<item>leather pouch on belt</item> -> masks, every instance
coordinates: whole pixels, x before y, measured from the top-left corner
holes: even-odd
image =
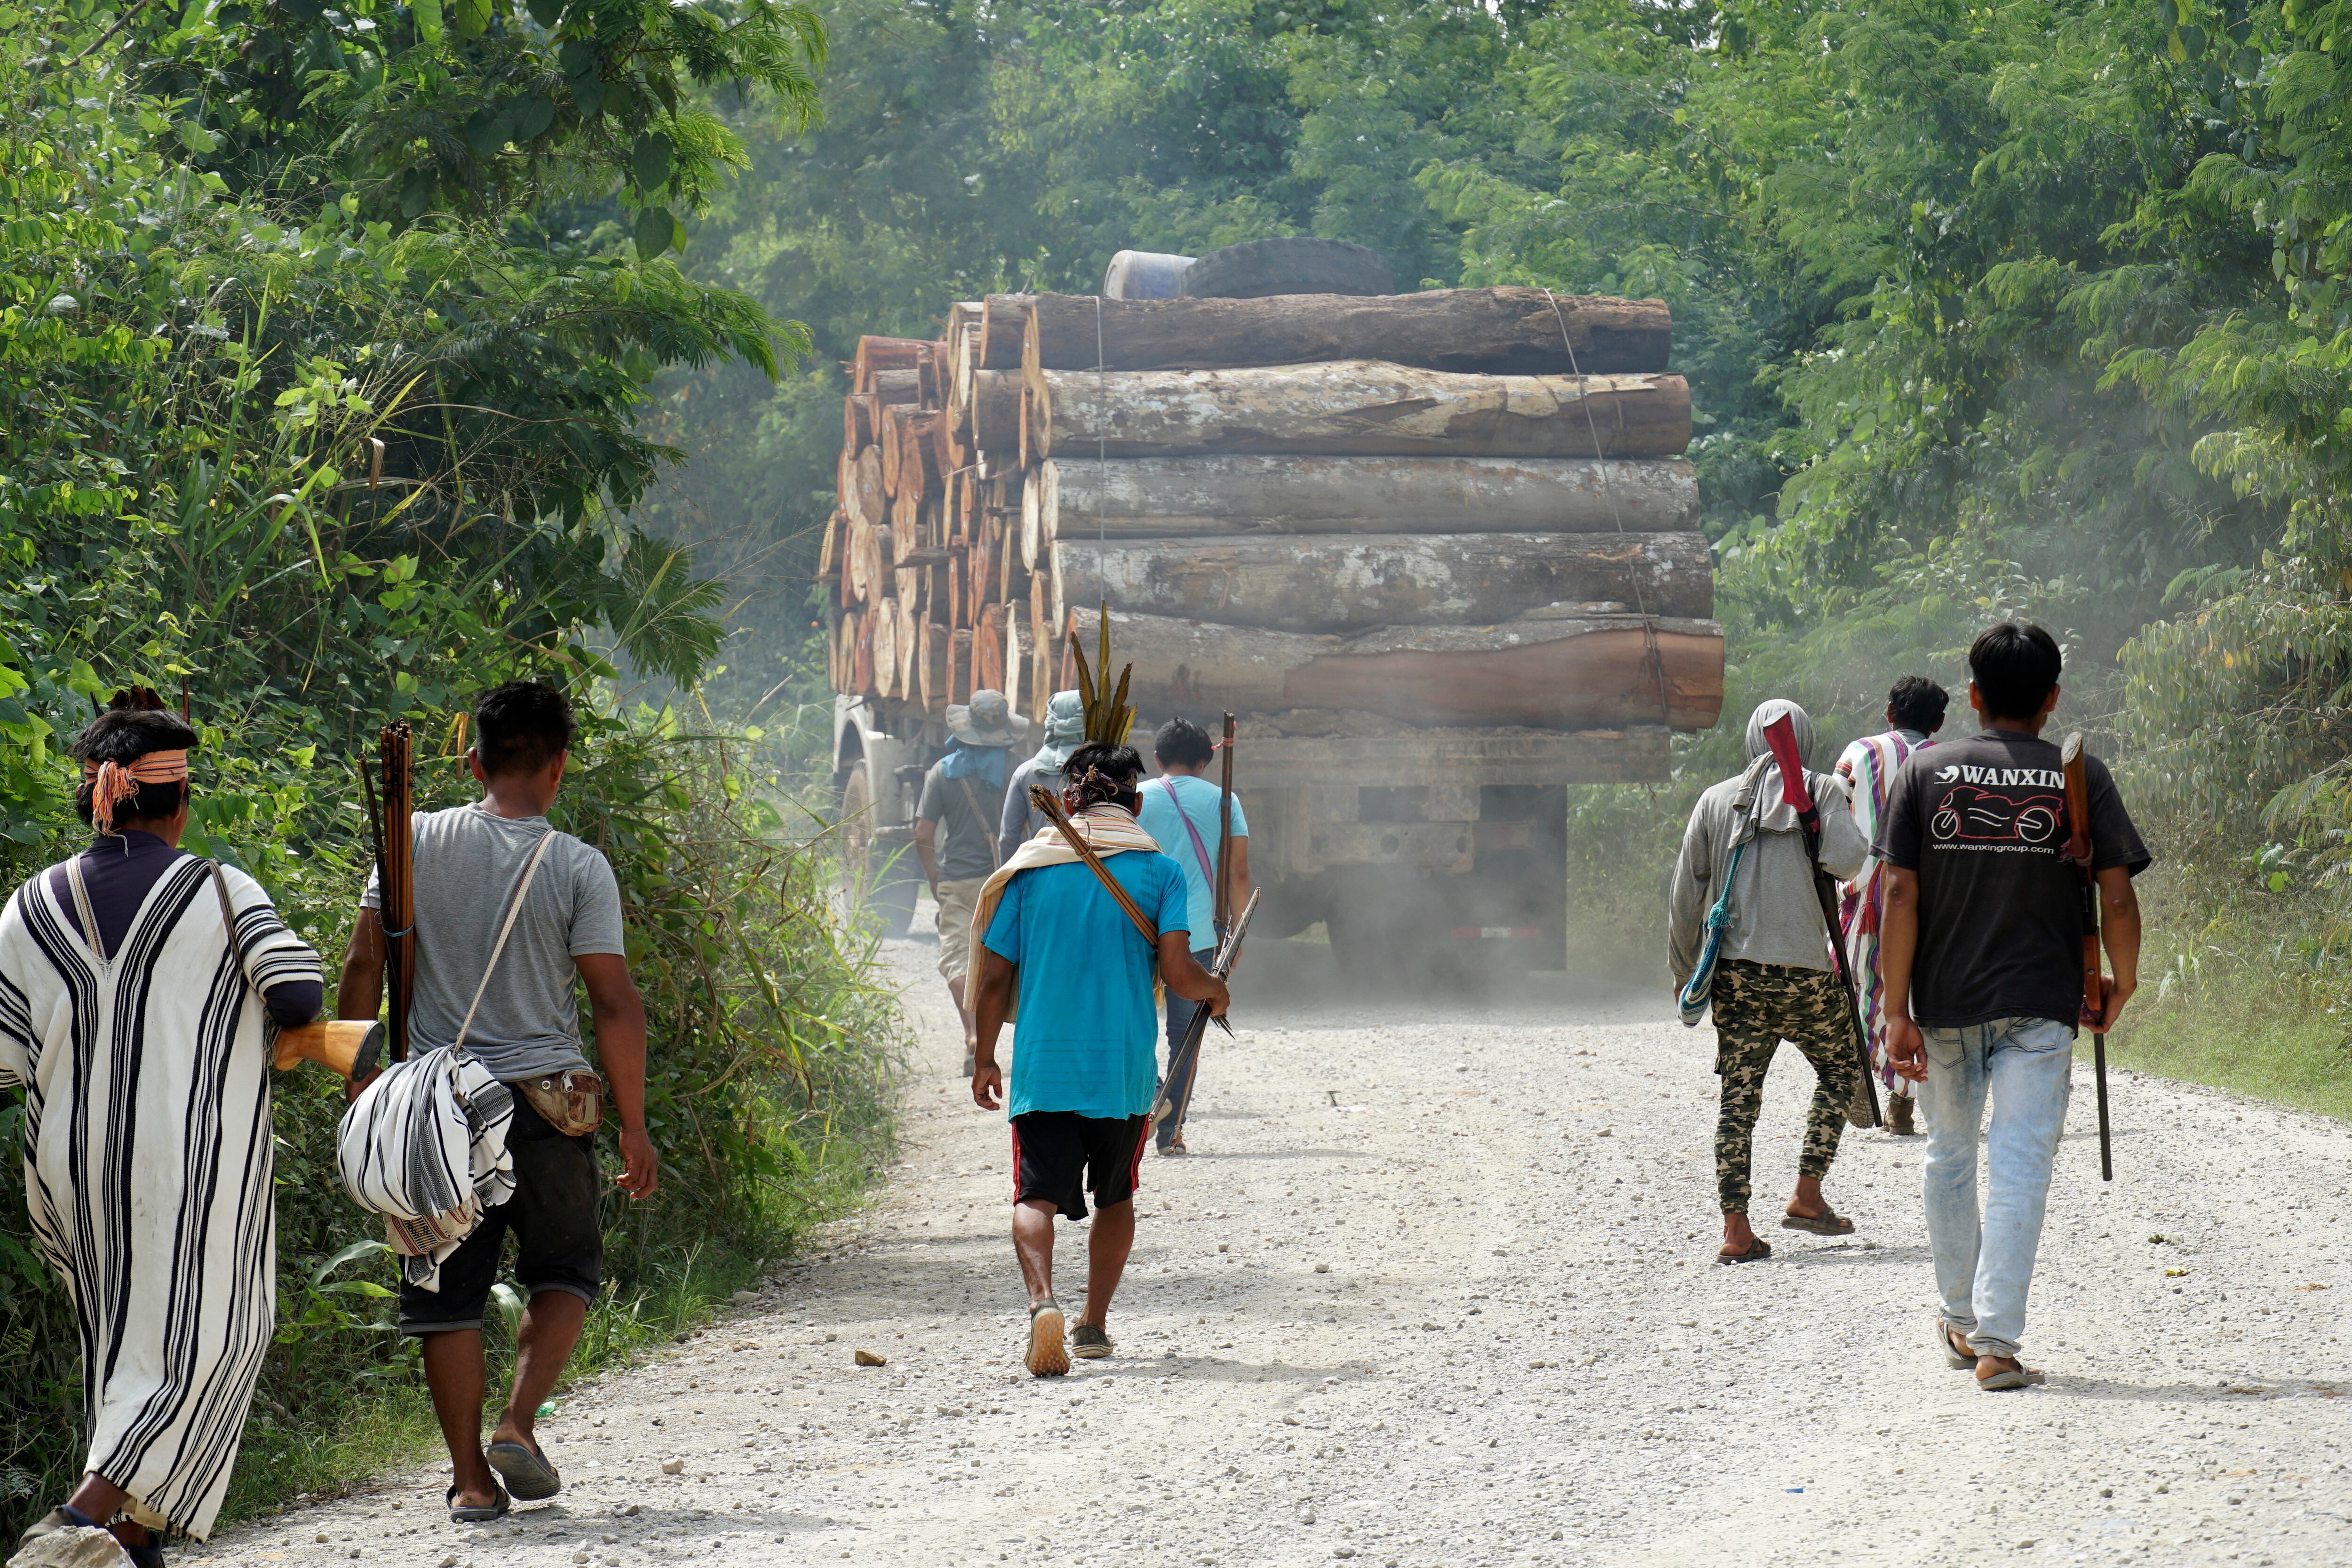
[[[560,1134],[575,1137],[593,1132],[602,1122],[606,1089],[598,1074],[582,1068],[515,1081],[514,1085],[532,1109]]]

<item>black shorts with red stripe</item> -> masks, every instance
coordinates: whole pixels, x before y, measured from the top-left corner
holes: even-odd
[[[1084,1194],[1091,1191],[1099,1208],[1130,1201],[1139,1182],[1139,1169],[1150,1118],[1147,1115],[1120,1119],[1092,1118],[1070,1111],[1031,1111],[1011,1118],[1015,1173],[1015,1202],[1052,1201],[1063,1215],[1074,1221],[1088,1217]]]

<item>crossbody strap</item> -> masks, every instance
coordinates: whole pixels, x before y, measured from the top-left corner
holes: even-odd
[[[555,836],[551,827],[540,840],[528,861],[506,914],[484,973],[453,1046],[453,1052],[462,1052],[474,1017],[514,925],[541,859]]]
[[[241,970],[242,963],[241,947],[236,935],[236,918],[229,894],[226,889],[221,865],[217,860],[207,860],[207,865],[210,878],[217,898],[230,952],[238,961]]]
[[[996,832],[989,826],[987,816],[972,786],[969,776],[961,776],[955,781],[961,787],[973,817],[986,839],[991,856],[992,869],[1001,868],[1003,862],[1003,854]]]
[[[1211,858],[1202,836],[1185,810],[1172,780],[1163,775],[1160,782],[1190,837],[1202,869],[1204,880],[1213,892],[1217,879]]]

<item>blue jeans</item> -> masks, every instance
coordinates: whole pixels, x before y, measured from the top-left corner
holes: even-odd
[[[1171,1105],[1182,1106],[1190,1091],[1199,1058],[1185,1066],[1180,1079],[1172,1076],[1175,1054],[1202,1004],[1181,998],[1171,989],[1165,998],[1166,1036],[1169,1065],[1162,1078]],[[1166,1149],[1181,1128],[1172,1124],[1155,1134],[1158,1148]],[[1205,969],[1215,958],[1215,949],[1194,950],[1192,956]]]
[[[1981,1355],[2017,1356],[2052,1171],[2071,1093],[2072,1028],[2044,1018],[2009,1017],[1960,1028],[1923,1028],[1928,1074],[1917,1095],[1928,1134],[1924,1173],[1925,1211],[1944,1321]],[[1978,1136],[1989,1091],[1994,1105],[1986,1138],[1989,1174],[1981,1218],[1977,1197]]]

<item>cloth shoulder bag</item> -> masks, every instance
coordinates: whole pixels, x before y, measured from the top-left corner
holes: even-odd
[[[465,1049],[471,1025],[553,834],[548,833],[534,848],[507,910],[480,983],[451,1049],[415,1055],[384,1069],[349,1106],[338,1130],[336,1163],[347,1191],[357,1204],[384,1218],[387,1243],[396,1254],[430,1264],[414,1282],[435,1289],[439,1263],[478,1227],[485,1212],[512,1195],[514,1184],[506,1135],[512,1117],[512,1092]]]

